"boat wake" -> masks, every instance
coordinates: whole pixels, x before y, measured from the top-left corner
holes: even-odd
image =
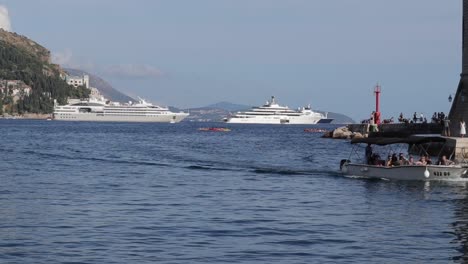
[[[93,162],[99,162],[115,164],[119,164],[162,167],[173,168],[179,168],[191,170],[208,171],[244,172],[258,174],[285,175],[309,175],[324,176],[322,175],[334,176],[338,175],[337,171],[329,168],[305,169],[295,169],[291,167],[257,166],[245,166],[245,162],[225,162],[221,161],[217,162],[208,162],[204,160],[196,159],[192,159],[185,157],[173,157],[165,162],[159,162],[151,159],[145,160],[128,159],[115,155],[108,155],[103,157],[99,156],[89,156],[89,153],[84,152],[72,149],[64,149],[69,153],[53,153],[35,150],[28,150],[20,151],[29,156],[33,155],[38,157],[42,160],[50,160],[57,164],[59,160],[66,160],[75,161],[77,160]],[[307,160],[313,160],[312,156],[307,158]],[[169,162],[174,158],[178,161]]]
[[[234,171],[233,169],[225,168],[220,168],[211,166],[194,165],[190,165],[185,167],[185,168],[195,170],[207,170],[224,171]]]

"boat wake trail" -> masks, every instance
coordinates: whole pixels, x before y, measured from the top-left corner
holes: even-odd
[[[58,160],[73,161],[78,161],[100,162],[113,164],[128,165],[151,166],[173,168],[179,168],[191,170],[208,171],[242,172],[265,175],[267,174],[274,175],[310,175],[321,176],[325,175],[336,176],[337,172],[328,168],[301,169],[297,169],[293,167],[285,166],[276,167],[262,166],[245,166],[245,163],[233,163],[221,161],[219,162],[208,161],[199,159],[189,159],[185,158],[174,161],[159,162],[154,160],[126,159],[123,157],[112,155],[105,157],[91,156],[87,153],[73,150],[68,150],[67,153],[55,153],[33,150],[24,150],[23,153],[30,156],[33,155],[38,157],[42,160],[52,160],[55,164]]]
[[[253,172],[257,174],[268,174],[289,175],[317,175],[315,176],[321,175],[319,176],[328,175],[336,175],[337,173],[336,171],[328,170],[330,171],[318,169],[310,170],[295,170],[287,168],[251,168],[250,172]]]
[[[172,165],[150,161],[132,160],[127,160],[116,158],[102,158],[83,156],[74,156],[59,154],[51,153],[47,153],[36,151],[28,150],[23,152],[26,154],[39,156],[41,159],[45,159],[49,158],[55,160],[62,159],[74,161],[79,160],[85,160],[93,162],[94,161],[109,163],[118,164],[141,165],[153,166],[164,167],[169,167]]]
[[[185,167],[185,168],[195,170],[205,170],[212,171],[210,170],[221,171],[234,171],[233,169],[225,168],[220,168],[214,167],[207,165],[209,166],[195,165],[190,165]]]

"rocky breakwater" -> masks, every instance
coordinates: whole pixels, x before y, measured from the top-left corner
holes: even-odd
[[[359,132],[354,132],[350,130],[347,126],[342,126],[344,127],[339,127],[331,131],[326,132],[322,137],[327,138],[341,139],[345,139],[360,138],[367,137],[367,134],[363,134]]]

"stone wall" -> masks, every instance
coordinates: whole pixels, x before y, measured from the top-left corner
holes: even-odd
[[[434,123],[392,123],[390,124],[382,124],[378,126],[379,132],[375,133],[370,133],[369,136],[387,136],[392,137],[407,136],[415,134],[441,134],[443,129],[442,125]],[[350,131],[354,132],[358,132],[362,134],[367,134],[368,130],[368,124],[351,124],[347,126]]]

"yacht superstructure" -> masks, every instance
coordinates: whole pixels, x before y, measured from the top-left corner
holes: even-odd
[[[176,113],[172,112],[167,108],[151,104],[140,98],[139,99],[139,103],[133,103],[124,104],[116,103],[112,103],[101,100],[89,99],[91,100],[72,102],[66,105],[54,105],[54,110],[53,117],[55,120],[74,121],[99,121],[122,122],[159,122],[176,123],[181,121],[189,115],[188,113],[180,112]]]
[[[277,103],[274,96],[272,96],[270,101],[267,101],[263,106],[255,107],[248,111],[242,112],[238,112],[230,117],[224,118],[227,123],[259,124],[306,124],[329,123],[333,120],[332,119],[328,119],[326,114],[324,114],[312,111],[310,105],[306,107],[303,107],[297,110],[292,110],[286,106],[282,106]]]

